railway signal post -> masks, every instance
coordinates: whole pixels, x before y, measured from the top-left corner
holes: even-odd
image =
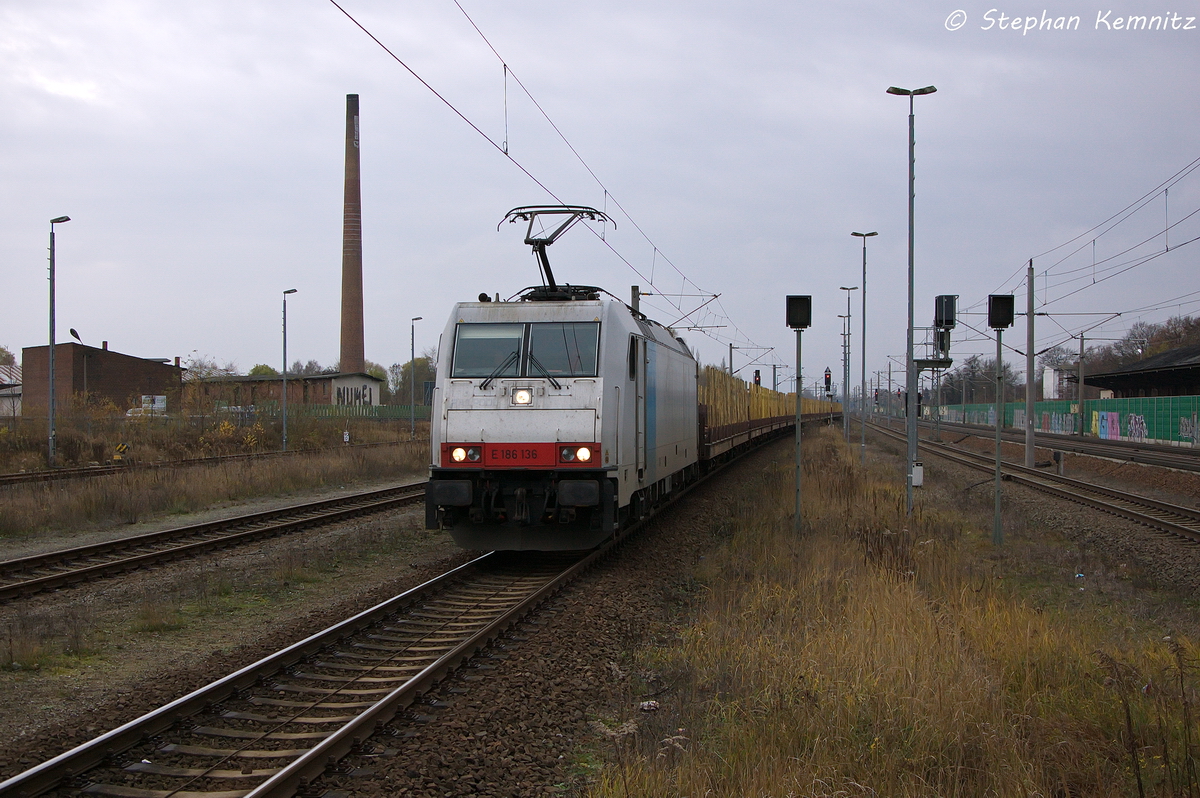
[[[1004,417],[1002,335],[1003,329],[1012,326],[1015,314],[1014,295],[988,295],[988,324],[996,333],[996,357],[995,374],[997,398],[996,403],[995,436],[995,478],[994,517],[992,541],[994,545],[999,546],[1003,544],[1003,534],[1001,514],[1001,433]]]
[[[794,531],[799,532],[802,527],[801,500],[802,494],[802,385],[802,331],[811,325],[811,295],[787,295],[786,300],[786,324],[796,331],[796,375],[795,440],[795,488]]]

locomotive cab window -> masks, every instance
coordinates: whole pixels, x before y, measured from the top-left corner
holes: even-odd
[[[526,376],[534,378],[579,377],[595,377],[598,373],[599,322],[538,322],[532,323],[460,323],[457,327],[451,373],[453,378],[496,378]]]
[[[638,355],[638,338],[631,335],[628,357],[628,364],[629,380],[635,380],[637,375]]]
[[[527,376],[584,377],[597,377],[597,363],[599,332],[599,324],[594,322],[531,323],[529,346],[529,362],[526,372]]]
[[[522,356],[525,324],[484,323],[465,323],[457,325],[451,376],[455,378],[474,377],[507,377],[519,375]]]

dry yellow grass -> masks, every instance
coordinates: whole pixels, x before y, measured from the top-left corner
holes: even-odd
[[[1020,598],[985,559],[987,531],[972,528],[953,511],[923,507],[906,523],[903,490],[890,474],[861,472],[833,431],[813,438],[806,454],[805,534],[791,533],[792,471],[787,463],[768,471],[730,518],[731,537],[699,576],[707,590],[692,622],[679,633],[677,647],[647,651],[644,665],[668,675],[676,690],[659,697],[665,711],[644,716],[620,759],[601,769],[592,796],[1079,796],[1194,795],[1199,791],[1195,762],[1194,647],[1114,611],[1073,604],[1035,607]]]
[[[363,481],[422,477],[428,464],[428,442],[419,440],[387,446],[325,450],[284,458],[226,461],[213,464],[136,471],[82,480],[19,485],[0,489],[3,510],[0,514],[0,536],[29,535],[45,529],[76,529],[100,524],[133,523],[154,515],[190,512],[218,503],[260,496],[286,495],[304,490]]]

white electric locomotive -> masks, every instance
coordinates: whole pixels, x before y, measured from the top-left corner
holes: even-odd
[[[628,517],[640,517],[648,506],[698,474],[697,362],[685,343],[669,330],[595,287],[556,285],[544,249],[579,219],[604,220],[599,210],[570,206],[541,206],[511,210],[505,220],[530,222],[525,242],[532,245],[545,273],[546,285],[528,290],[512,301],[490,301],[487,295],[456,305],[441,338],[430,434],[432,462],[426,497],[426,527],[447,529],[460,546],[477,549],[579,550],[592,548],[611,536]],[[550,234],[534,236],[534,223],[541,216],[566,216]]]

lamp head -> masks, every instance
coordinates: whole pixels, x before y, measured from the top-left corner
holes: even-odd
[[[61,216],[51,219],[49,223],[53,224],[69,222],[71,220],[69,216]]]
[[[423,317],[414,317],[410,320],[413,322],[421,320],[423,320]]]
[[[865,238],[874,236],[878,235],[878,232],[870,232],[866,233],[856,232],[852,232],[851,235],[853,236]]]
[[[841,286],[840,289],[841,290],[849,291],[858,290],[858,286],[849,287],[843,286]]]
[[[296,293],[298,289],[288,289],[282,292],[285,296],[287,295]]]

